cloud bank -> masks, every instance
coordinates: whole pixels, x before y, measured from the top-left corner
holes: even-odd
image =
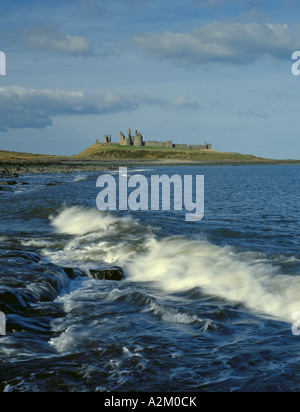
[[[28,89],[18,86],[0,87],[0,124],[3,132],[10,128],[36,128],[41,129],[53,125],[52,118],[58,116],[70,115],[103,114],[134,110],[139,104],[132,99],[120,96],[107,94],[106,96],[96,97],[90,97],[86,96],[81,92],[70,92],[59,90],[46,90]]]
[[[212,63],[222,63],[245,64],[267,57],[271,58],[280,59],[289,58],[292,50],[295,50],[296,42],[287,24],[261,24],[253,23],[245,24],[239,23],[215,22],[194,29],[187,33],[181,33],[165,32],[161,34],[155,33],[146,33],[135,36],[134,41],[140,50],[148,55],[162,60],[165,59],[178,64],[187,65],[196,65],[200,66]]]
[[[92,47],[88,41],[88,40],[82,37],[63,33],[57,25],[51,24],[41,25],[27,30],[23,30],[19,40],[23,48],[38,51],[42,51],[46,53],[52,54],[72,56],[85,56],[93,54]]]
[[[76,115],[103,115],[113,113],[126,112],[130,112],[137,109],[143,104],[169,107],[174,108],[197,107],[197,103],[193,100],[186,99],[180,96],[171,101],[145,96],[127,96],[108,94],[104,96],[86,96],[82,91],[69,91],[41,89],[29,89],[19,86],[12,86],[8,87],[0,87],[0,131],[5,132],[9,129],[14,129],[29,128],[42,129],[53,125],[53,118],[57,116]]]

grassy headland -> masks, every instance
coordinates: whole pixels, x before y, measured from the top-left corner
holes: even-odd
[[[107,145],[99,143],[94,143],[82,152],[74,156],[61,156],[37,154],[7,151],[0,151],[0,174],[9,173],[43,173],[100,170],[115,169],[120,166],[135,167],[133,166],[176,165],[229,165],[274,164],[300,164],[300,160],[279,160],[269,159],[236,153],[212,151],[208,150],[199,150],[151,147],[151,146],[144,147],[122,146],[118,144]]]
[[[139,160],[149,160],[153,161],[158,160],[168,160],[177,159],[175,160],[210,162],[220,161],[224,162],[229,161],[246,161],[263,160],[250,155],[243,155],[236,153],[228,153],[204,150],[179,149],[171,148],[160,148],[148,146],[146,147],[123,146],[118,144],[105,145],[105,144],[96,143],[77,155],[76,158],[88,159],[111,158]]]
[[[75,158],[88,160],[105,159],[131,160],[138,161],[154,161],[165,162],[166,164],[180,161],[185,163],[206,164],[235,164],[239,163],[244,164],[267,164],[300,163],[300,160],[276,160],[237,153],[229,152],[222,152],[211,150],[198,150],[186,149],[164,148],[160,148],[148,146],[146,147],[122,146],[118,144],[113,144],[107,145],[99,143],[95,143],[82,152],[75,156]]]

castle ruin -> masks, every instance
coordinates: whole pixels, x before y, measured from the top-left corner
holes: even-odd
[[[205,142],[204,145],[197,145],[179,144],[175,144],[171,141],[159,142],[155,140],[151,141],[145,141],[141,133],[136,130],[134,135],[131,134],[131,129],[128,129],[128,133],[126,137],[121,130],[119,144],[123,146],[147,147],[170,148],[182,149],[201,150],[211,150],[212,145]],[[108,145],[112,143],[111,135],[104,135],[104,144]]]
[[[104,143],[107,144],[111,144],[112,142],[112,140],[111,135],[104,135]]]

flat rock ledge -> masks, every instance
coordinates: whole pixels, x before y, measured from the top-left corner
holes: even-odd
[[[88,274],[93,278],[95,279],[102,280],[117,281],[121,281],[124,277],[124,272],[122,268],[117,266],[108,269],[98,270],[94,270],[90,269]],[[63,267],[63,269],[67,275],[70,279],[74,279],[81,276],[86,276],[86,273],[82,272],[80,269],[67,267]]]

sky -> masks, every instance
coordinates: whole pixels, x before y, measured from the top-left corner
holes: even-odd
[[[6,55],[6,75],[0,75],[0,149],[44,154],[71,155],[77,154],[98,140],[102,142],[105,134],[111,134],[113,142],[118,142],[120,131],[126,133],[129,128],[140,131],[145,140],[171,140],[175,143],[201,144],[210,142],[214,150],[233,152],[280,159],[300,159],[299,108],[300,77],[292,74],[292,54],[300,49],[300,2],[296,0],[74,0],[12,0],[1,4],[0,25],[0,50]]]

